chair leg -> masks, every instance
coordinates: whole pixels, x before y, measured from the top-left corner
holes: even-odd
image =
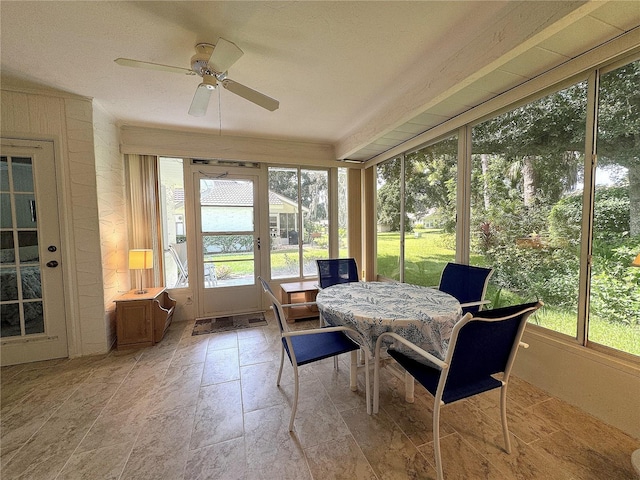
[[[283,368],[284,358],[284,347],[281,341],[281,350],[280,363],[278,375],[277,380],[277,386],[281,385],[280,384],[281,376]]]
[[[434,453],[436,468],[437,480],[443,480],[443,474],[440,445],[439,424],[440,407],[440,403],[437,399],[434,403],[433,420]]]
[[[294,373],[295,390],[294,391],[294,398],[292,406],[289,426],[289,430],[291,433],[294,429],[294,421],[297,409],[298,398],[299,390],[299,385],[298,370],[297,365],[293,365]]]
[[[511,445],[509,432],[508,428],[506,407],[507,399],[507,384],[503,384],[501,388],[500,405],[501,415],[501,419],[503,430],[503,434],[507,453],[511,453]]]
[[[357,391],[357,350],[350,351],[350,387],[351,391]],[[337,356],[333,358],[337,359]]]

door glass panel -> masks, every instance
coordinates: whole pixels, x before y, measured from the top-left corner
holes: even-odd
[[[596,173],[590,301],[588,332],[588,340],[634,355],[640,355],[640,268],[633,266],[632,262],[640,252],[640,146],[637,141],[640,122],[640,59],[603,75],[600,82],[597,142],[598,166]]]
[[[0,190],[5,191],[9,191],[8,165],[8,159],[5,155],[0,158]]]
[[[13,232],[8,231],[4,231],[0,233],[0,263],[5,264],[11,264],[15,263],[15,252],[13,240]]]
[[[14,198],[16,211],[16,224],[18,228],[34,228],[36,224],[36,219],[35,198],[33,194],[15,194]]]
[[[12,157],[12,166],[14,190],[17,192],[34,192],[33,175],[32,162],[30,158]]]
[[[2,193],[0,196],[0,228],[12,228],[12,220],[11,203],[11,199],[8,193]]]
[[[19,336],[21,335],[20,315],[20,305],[17,303],[10,303],[4,304],[4,303],[0,305],[0,320],[1,318],[0,336],[3,338]],[[4,271],[2,274],[2,279],[6,278]],[[3,287],[3,297],[5,296]],[[14,284],[15,282],[15,275],[14,277]]]
[[[251,180],[219,179],[200,179],[200,197],[204,283],[205,288],[245,285],[253,285],[255,281],[254,220],[254,184]]]
[[[24,303],[25,321],[25,331],[26,335],[43,333],[44,329],[43,308],[42,301],[36,301],[32,302],[28,302]]]
[[[2,191],[1,251],[0,258],[2,266],[0,270],[2,290],[0,298],[2,311],[1,315],[0,336],[5,337],[45,333],[45,328],[42,301],[41,273],[39,263],[37,223],[32,165],[31,159],[22,157],[2,157],[2,180],[0,184]],[[16,243],[18,247],[17,257],[15,249]]]
[[[36,266],[31,266],[29,267],[22,267],[21,269],[22,295],[24,299],[37,299],[42,297],[41,281],[40,274],[40,268]]]

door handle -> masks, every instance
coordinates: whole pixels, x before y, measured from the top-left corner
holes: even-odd
[[[58,262],[54,260],[53,260],[46,263],[46,266],[50,268],[54,268],[58,266]]]
[[[257,249],[260,250],[261,246],[260,236],[259,238],[258,236],[257,241]]]

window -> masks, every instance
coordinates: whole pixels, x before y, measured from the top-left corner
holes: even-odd
[[[401,157],[378,165],[377,175],[378,195],[378,221],[377,250],[378,274],[384,277],[424,286],[438,285],[445,263],[455,260],[456,196],[458,138],[454,135]]]
[[[298,278],[317,275],[315,260],[319,258],[327,258],[329,254],[328,245],[328,171],[283,167],[269,167],[269,210],[271,229],[270,241],[271,278]]]
[[[458,135],[453,135],[443,140],[406,155],[405,160],[405,211],[410,227],[405,229],[404,252],[404,281],[418,285],[429,286],[438,285],[442,271],[447,262],[455,260],[456,248],[455,230],[456,226],[456,201],[458,146]]]
[[[545,308],[529,320],[572,337],[577,337],[577,321],[581,239],[579,224],[577,230],[568,232],[558,211],[569,202],[581,205],[586,121],[586,81],[524,105],[473,127],[472,135],[471,220],[471,246],[476,255],[471,262],[494,267],[487,298],[491,300],[493,308],[538,299],[545,301]]]
[[[595,185],[588,340],[631,354],[640,355],[640,268],[632,267],[631,262],[640,252],[640,59],[603,74],[600,83],[596,147],[598,158],[598,167],[595,173]],[[579,226],[572,220],[577,217],[580,205],[570,204],[563,210],[571,233]]]
[[[339,257],[344,258],[349,256],[348,247],[348,173],[346,168],[338,168],[338,225]]]
[[[162,246],[164,253],[164,285],[170,288],[181,288],[188,287],[187,262],[187,249],[185,225],[185,213],[183,167],[183,159],[160,157],[158,161],[159,165],[158,169],[160,194],[160,206],[162,225]]]

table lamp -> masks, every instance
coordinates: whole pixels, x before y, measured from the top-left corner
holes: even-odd
[[[149,269],[153,268],[153,251],[150,249],[131,249],[129,252],[129,269],[139,270],[139,289],[134,292],[137,294],[143,294],[147,291],[143,289],[142,280],[142,269]]]

